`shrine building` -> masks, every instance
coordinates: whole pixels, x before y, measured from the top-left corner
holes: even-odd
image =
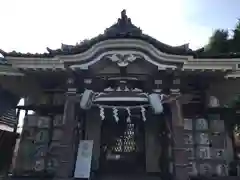
[[[240,176],[240,138],[237,119],[238,113],[237,106],[231,107],[231,103],[240,92],[240,54],[233,54],[211,55],[199,50],[194,52],[186,45],[174,47],[163,43],[143,33],[141,29],[133,24],[124,9],[117,22],[98,36],[75,45],[62,44],[61,48],[54,50],[47,47],[47,53],[39,54],[0,51],[2,55],[0,67],[0,118],[0,124],[4,123],[13,128],[13,132],[17,132],[17,121],[20,110],[24,110],[25,114],[24,123],[15,160],[11,167],[11,177],[43,177],[57,179],[70,179],[74,178],[103,179],[168,179],[185,180],[199,176],[206,177],[221,177]],[[21,106],[16,106],[21,98],[25,98],[25,104]],[[17,113],[13,112],[17,107]]]

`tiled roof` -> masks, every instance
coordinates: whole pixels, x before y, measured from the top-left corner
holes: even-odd
[[[126,15],[126,11],[124,9],[121,13],[121,18],[118,19],[117,23],[114,24],[105,30],[104,33],[97,36],[89,40],[85,40],[78,44],[74,45],[70,45],[62,44],[62,48],[54,50],[47,48],[48,53],[40,54],[36,53],[36,54],[27,53],[25,54],[14,51],[9,53],[5,52],[1,49],[0,52],[3,56],[24,57],[53,57],[56,55],[65,55],[76,54],[81,53],[86,51],[94,45],[102,41],[104,41],[110,39],[119,39],[124,38],[135,39],[139,39],[148,42],[163,52],[171,54],[182,55],[186,55],[193,54],[193,51],[188,48],[187,49],[185,45],[181,46],[174,47],[163,43],[159,41],[148,35],[142,33],[142,30],[131,22],[131,19]]]
[[[61,48],[53,50],[54,49],[47,48],[48,53],[23,53],[14,51],[10,52],[6,52],[0,49],[0,52],[4,57],[9,56],[14,57],[39,58],[51,58],[57,55],[71,55],[83,53],[89,49],[94,45],[102,41],[113,39],[122,39],[120,38],[129,39],[137,39],[145,41],[151,44],[162,52],[169,54],[178,55],[190,55],[196,58],[240,58],[240,53],[235,53],[213,54],[205,53],[204,48],[195,51],[190,49],[186,44],[179,46],[171,46],[159,41],[156,39],[148,35],[143,33],[141,29],[132,23],[131,19],[126,15],[126,11],[124,9],[121,13],[121,16],[116,23],[109,27],[110,28],[105,29],[104,33],[100,34],[92,39],[84,40],[79,43],[72,45],[62,44]]]

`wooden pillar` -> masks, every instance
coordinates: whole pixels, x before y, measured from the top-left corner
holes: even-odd
[[[161,118],[159,115],[155,117],[150,112],[147,118],[149,119],[145,122],[145,140],[146,158],[146,172],[149,173],[159,173],[160,171],[159,161],[161,153],[161,149],[162,150],[159,138],[159,128],[160,130],[159,123],[160,125],[159,121],[163,121],[163,119],[158,119]]]
[[[181,105],[179,101],[180,100],[175,100],[169,105],[171,105],[172,119],[172,130],[174,142],[173,147],[174,162],[175,172],[175,176],[176,180],[184,180],[188,179],[188,175],[187,168],[186,169],[188,162],[187,153],[185,148],[184,137],[184,122],[182,114]]]
[[[67,93],[66,98],[64,109],[63,120],[64,123],[63,132],[64,135],[61,140],[60,145],[59,163],[55,176],[55,180],[64,179],[71,179],[73,176],[73,171],[75,162],[76,138],[76,134],[77,121],[75,112],[76,98],[76,89],[72,88],[69,88]],[[74,82],[70,81],[68,82],[72,83]]]

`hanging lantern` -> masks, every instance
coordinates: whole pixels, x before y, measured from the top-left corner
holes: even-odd
[[[159,95],[160,94],[158,94],[152,93],[154,94],[150,94],[149,97],[149,102],[155,114],[161,114],[163,111],[163,107],[161,99]]]
[[[83,94],[80,102],[80,107],[85,110],[87,110],[91,108],[92,104],[92,102],[94,94],[92,90],[90,90],[86,89]]]

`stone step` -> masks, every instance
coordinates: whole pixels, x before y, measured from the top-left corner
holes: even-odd
[[[129,175],[103,175],[100,177],[95,177],[94,180],[160,180],[160,176],[155,175],[153,176],[147,175],[143,175],[141,174],[137,175],[135,174],[131,175],[127,174]]]
[[[142,176],[123,176],[115,175],[117,176],[111,175],[113,176],[107,176],[95,177],[90,180],[160,180],[160,177]],[[7,179],[5,178],[1,179],[0,177],[0,180],[52,180],[52,178],[30,177],[21,177],[17,178],[9,178]],[[74,180],[74,178],[69,178],[69,180]]]

